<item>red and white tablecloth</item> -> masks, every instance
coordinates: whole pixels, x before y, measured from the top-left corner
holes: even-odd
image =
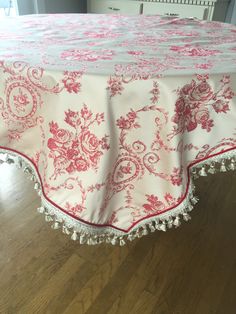
[[[17,163],[33,181],[43,203],[38,211],[45,214],[46,221],[51,221],[54,229],[60,228],[75,240],[79,239],[80,243],[95,244],[105,242],[123,245],[127,241],[156,230],[164,230],[179,225],[182,219],[189,220],[189,214],[197,200],[194,194],[193,177],[202,176],[219,171],[235,170],[236,163],[236,26],[214,22],[154,16],[84,15],[37,15],[3,19],[0,24],[0,162]]]

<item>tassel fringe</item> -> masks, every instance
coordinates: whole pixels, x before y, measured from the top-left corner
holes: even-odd
[[[96,229],[67,216],[47,202],[42,195],[42,190],[40,180],[36,172],[30,162],[24,158],[19,156],[15,153],[10,153],[5,150],[0,152],[0,166],[4,163],[11,164],[15,163],[29,178],[34,184],[34,188],[42,200],[42,205],[36,210],[41,214],[45,214],[45,221],[52,223],[51,228],[56,230],[60,228],[65,235],[70,235],[71,239],[75,241],[78,240],[80,244],[96,245],[102,243],[109,243],[113,245],[125,246],[126,241],[132,241],[137,238],[144,236],[157,230],[164,232],[171,228],[180,226],[182,221],[188,221],[192,218],[189,214],[193,209],[194,205],[198,203],[198,198],[193,195],[194,189],[193,181],[191,180],[190,184],[189,193],[185,200],[170,214],[166,213],[159,215],[159,217],[149,218],[149,221],[141,223],[136,227],[127,233],[119,231],[111,227],[106,229],[104,233],[101,231],[105,228]],[[232,150],[231,152],[222,153],[221,156],[212,157],[211,160],[206,160],[195,165],[190,168],[191,179],[197,179],[201,176],[205,176],[219,172],[233,171],[236,170],[236,159],[235,154]]]

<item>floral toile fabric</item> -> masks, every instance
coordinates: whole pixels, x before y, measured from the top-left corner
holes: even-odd
[[[189,214],[197,200],[194,194],[193,178],[217,171],[235,170],[236,130],[236,26],[215,22],[154,16],[86,15],[40,15],[3,19],[0,29],[0,162],[15,163],[24,170],[33,181],[42,201],[42,206],[37,210],[45,215],[46,221],[52,222],[52,229],[60,228],[74,240],[79,239],[80,243],[97,244],[105,241],[114,244],[124,245],[126,240],[130,240],[156,230],[163,230],[180,224],[180,219],[189,220]]]

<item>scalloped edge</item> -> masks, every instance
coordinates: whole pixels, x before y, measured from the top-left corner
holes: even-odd
[[[189,167],[189,177],[190,179],[188,192],[184,200],[175,208],[158,215],[158,217],[151,217],[144,219],[138,223],[128,232],[124,232],[108,226],[104,227],[93,226],[80,221],[64,213],[49,202],[43,195],[39,176],[34,165],[28,159],[17,153],[0,148],[0,165],[4,163],[17,165],[34,183],[34,187],[41,199],[42,206],[36,210],[40,213],[45,215],[45,222],[51,222],[52,229],[61,229],[64,234],[70,235],[72,240],[79,240],[80,244],[96,245],[102,243],[108,243],[121,246],[125,245],[127,240],[130,241],[148,234],[157,230],[164,231],[173,227],[179,227],[182,220],[187,221],[191,219],[189,212],[191,212],[198,199],[194,194],[195,186],[192,180],[201,176],[205,176],[219,172],[231,171],[236,169],[236,163],[235,159],[236,153],[232,150],[210,157],[206,160],[200,161]]]

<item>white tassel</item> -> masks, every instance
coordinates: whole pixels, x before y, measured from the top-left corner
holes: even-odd
[[[167,225],[169,229],[173,227],[173,219],[170,217],[167,222]]]
[[[100,242],[102,239],[102,237],[100,237],[97,235],[96,234],[93,238],[93,245],[95,245],[99,243],[100,243]]]
[[[126,243],[123,237],[121,237],[120,236],[119,241],[120,246],[124,246]]]
[[[114,236],[111,240],[111,242],[109,242],[113,245],[116,245],[117,243],[117,236]]]
[[[98,244],[100,244],[106,242],[106,240],[103,236],[99,236],[101,237],[98,237]]]
[[[193,167],[192,171],[191,171],[194,179],[197,179],[199,176],[195,167],[194,169]]]
[[[74,242],[75,241],[78,239],[77,232],[74,230],[72,235],[71,238]]]
[[[226,172],[227,170],[225,164],[225,160],[223,159],[221,163],[220,170],[220,172]]]
[[[14,163],[14,159],[10,158],[7,154],[6,163],[9,164],[13,164]]]
[[[40,186],[41,187],[39,182],[36,182],[34,185],[34,189],[36,190],[40,190]]]
[[[25,167],[23,170],[24,173],[27,174],[31,173],[31,169],[29,167]]]
[[[205,171],[205,166],[206,165],[202,166],[201,170],[199,171],[199,175],[202,176],[207,176],[206,169]]]
[[[31,181],[35,182],[36,180],[36,178],[33,174],[30,178]]]
[[[193,205],[197,204],[198,200],[199,199],[195,196],[191,198],[191,201]]]
[[[176,216],[176,217],[173,222],[173,224],[175,227],[179,227],[181,224],[181,222],[179,216]]]
[[[236,168],[235,163],[236,163],[234,159],[232,158],[229,166],[229,170],[230,170],[234,171]]]
[[[154,232],[156,230],[155,227],[154,227],[152,222],[148,224],[148,226],[151,232]]]
[[[49,215],[45,215],[45,220],[46,222],[50,222],[54,221],[52,217]]]
[[[51,226],[51,228],[55,230],[60,229],[60,223],[58,221],[54,222]]]
[[[91,236],[88,238],[87,239],[87,244],[90,245],[94,245],[94,242]]]
[[[80,244],[84,244],[87,243],[87,238],[86,234],[82,234],[81,236],[80,234]]]
[[[159,222],[159,220],[155,220],[153,223],[155,228],[155,230],[160,230],[159,227],[160,220]]]
[[[191,216],[187,213],[183,213],[183,218],[186,222],[187,221],[191,220]]]
[[[90,236],[87,240],[87,245],[92,245],[92,238]]]
[[[159,230],[166,232],[167,230],[167,228],[165,222],[162,222],[159,226],[160,229]]]
[[[63,233],[69,235],[70,235],[70,232],[68,228],[64,225],[63,224],[62,231]]]
[[[193,209],[193,205],[190,203],[189,202],[187,209],[187,211],[192,211]]]
[[[37,207],[37,211],[41,214],[43,214],[45,212],[45,208],[42,206],[38,208]]]
[[[127,238],[129,241],[133,241],[135,238],[134,234],[132,233],[130,234],[129,234]]]
[[[148,231],[146,226],[143,226],[142,236],[143,235],[148,235]]]
[[[19,169],[23,167],[23,162],[22,158],[19,157],[18,160],[18,167]]]
[[[213,174],[217,173],[216,172],[215,164],[213,161],[210,165],[210,169],[209,167],[208,173]]]
[[[141,228],[139,228],[136,232],[136,234],[135,232],[136,237],[141,238],[143,236]]]
[[[110,243],[111,241],[111,237],[109,236],[108,235],[105,239],[105,240],[106,243]]]

